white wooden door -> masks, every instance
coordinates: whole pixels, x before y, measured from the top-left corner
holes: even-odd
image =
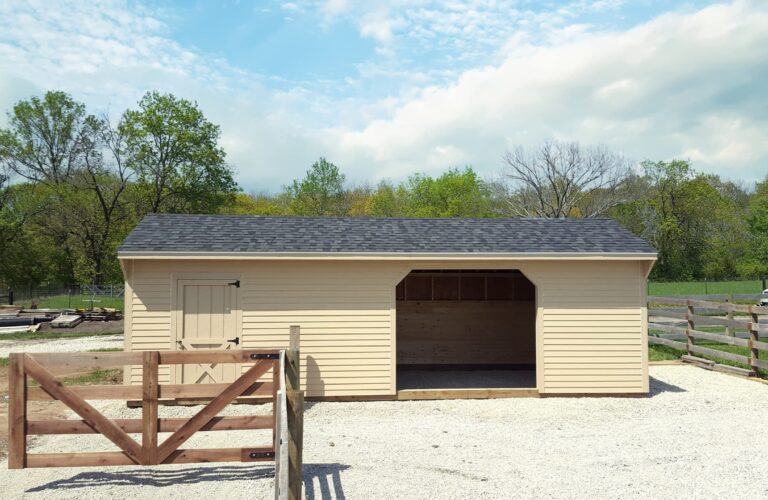
[[[176,346],[177,350],[216,349],[240,349],[240,331],[238,323],[238,283],[234,280],[186,280],[178,280],[176,299],[178,308]],[[225,383],[234,381],[240,373],[240,365],[232,363],[212,364],[197,364],[177,365],[176,378],[177,383],[189,384],[202,383]]]

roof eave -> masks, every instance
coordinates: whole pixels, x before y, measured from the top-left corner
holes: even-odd
[[[169,260],[173,259],[204,260],[226,259],[231,260],[356,260],[360,261],[373,260],[438,260],[453,261],[476,260],[557,260],[563,259],[572,260],[657,260],[657,254],[653,252],[548,252],[526,253],[478,253],[392,252],[365,253],[349,252],[184,252],[162,251],[119,251],[118,259],[142,259]]]

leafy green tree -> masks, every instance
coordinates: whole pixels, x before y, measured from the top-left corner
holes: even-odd
[[[305,177],[300,180],[294,180],[292,184],[286,188],[286,194],[290,199],[290,209],[293,214],[307,216],[338,216],[347,215],[348,211],[347,196],[345,189],[345,175],[340,172],[337,166],[321,157],[307,172]]]
[[[404,187],[398,188],[388,181],[382,181],[371,195],[370,204],[370,214],[377,217],[401,217],[405,214],[402,206],[405,191]]]
[[[764,181],[757,184],[756,189],[750,200],[747,221],[750,236],[746,258],[739,264],[739,270],[742,275],[752,277],[761,277],[768,276],[768,176]]]
[[[270,216],[287,215],[288,209],[284,199],[264,193],[254,194],[237,193],[232,203],[220,209],[222,214],[237,215],[265,215]]]
[[[14,191],[17,201],[14,212],[17,226],[13,234],[21,235],[27,246],[47,240],[52,249],[49,253],[58,255],[60,273],[58,281],[80,281],[101,282],[107,279],[118,279],[116,255],[117,242],[123,237],[128,212],[123,195],[130,180],[125,166],[122,136],[110,126],[106,119],[88,115],[84,106],[63,92],[48,92],[42,99],[35,97],[18,102],[9,118],[12,127],[0,132],[0,163],[26,181]],[[29,237],[36,232],[43,233],[43,237]],[[107,267],[113,271],[105,274]]]
[[[651,276],[659,278],[682,280],[731,277],[738,273],[738,264],[744,253],[744,228],[738,203],[734,198],[720,191],[721,181],[715,177],[703,175],[694,171],[686,161],[675,160],[670,162],[646,162],[642,165],[644,172],[642,182],[634,181],[641,195],[636,200],[622,204],[611,212],[613,217],[637,234],[645,238],[658,249],[659,258]]]
[[[206,119],[196,103],[167,94],[148,92],[139,102],[137,110],[125,111],[120,131],[125,137],[126,150],[129,156],[128,165],[136,174],[137,181],[149,212],[172,212],[215,213],[231,201],[238,190],[231,167],[226,164],[224,150],[219,146],[220,128]]]
[[[9,170],[30,181],[57,184],[68,180],[71,173],[80,167],[87,136],[86,113],[84,105],[73,100],[68,94],[58,91],[49,91],[42,98],[36,97],[18,102],[8,116],[9,128],[0,130],[0,162]]]
[[[411,177],[404,186],[404,215],[410,217],[491,217],[490,192],[487,185],[479,178],[472,168],[468,167],[462,170],[452,168],[437,178],[421,174],[417,174]]]

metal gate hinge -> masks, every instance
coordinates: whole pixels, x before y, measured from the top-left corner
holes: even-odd
[[[279,354],[277,353],[253,353],[249,355],[251,359],[279,359]]]
[[[250,452],[249,454],[249,458],[253,459],[262,458],[274,458],[275,454],[274,452]]]

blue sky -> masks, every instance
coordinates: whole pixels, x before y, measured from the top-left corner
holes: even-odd
[[[0,2],[0,110],[8,110],[16,100],[51,89],[62,89],[88,104],[89,109],[117,115],[152,88],[198,101],[208,117],[222,127],[222,143],[246,191],[274,191],[301,174],[321,155],[338,164],[354,183],[374,183],[385,178],[399,180],[415,172],[438,174],[449,167],[471,165],[489,179],[503,176],[503,151],[516,146],[532,147],[547,139],[577,140],[585,144],[604,144],[637,162],[647,159],[689,158],[697,169],[752,183],[768,175],[768,94],[765,90],[768,69],[768,2],[744,0],[732,2],[626,0],[574,0],[570,1],[478,0],[439,2],[422,0],[201,1],[100,0],[18,1]]]

